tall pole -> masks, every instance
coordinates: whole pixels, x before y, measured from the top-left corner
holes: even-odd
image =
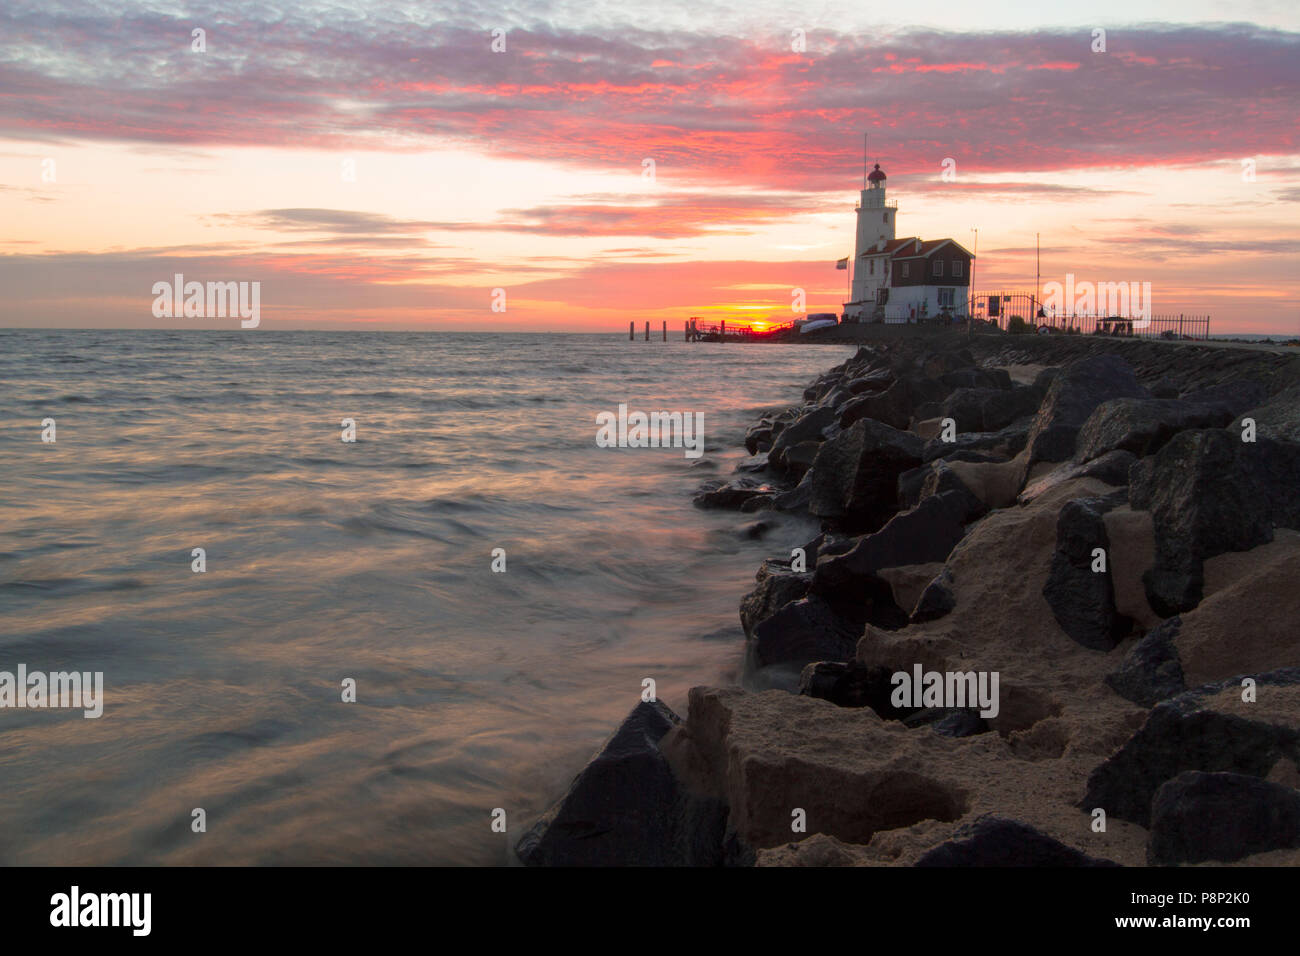
[[[1034,301],[1035,308],[1038,309],[1038,302],[1041,286],[1040,234],[1036,232],[1036,279]],[[1037,319],[1037,310],[1035,316]]]
[[[865,191],[867,187],[867,132],[864,131],[863,165],[863,183],[862,187]]]
[[[975,286],[974,279],[976,262],[978,250],[978,228],[973,226],[972,231],[975,235],[973,254],[969,278],[970,282],[970,293],[968,311],[968,328],[973,328],[973,319],[975,295]]]

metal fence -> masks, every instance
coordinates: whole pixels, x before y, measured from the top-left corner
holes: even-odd
[[[1050,331],[1082,334],[1181,340],[1203,340],[1209,337],[1210,316],[1181,314],[1155,315],[1146,319],[1133,315],[1073,315],[1039,314],[1043,309],[1041,302],[1030,292],[994,292],[974,294],[969,301],[969,311],[974,318],[991,323],[1004,330],[1009,330],[1012,318],[1018,318],[1029,326],[1024,331]]]

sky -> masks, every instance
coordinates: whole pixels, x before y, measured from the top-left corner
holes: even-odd
[[[155,317],[155,282],[260,282],[260,329],[317,328],[610,331],[647,321],[679,333],[686,317],[788,321],[799,289],[809,312],[840,312],[847,275],[834,261],[851,254],[864,155],[887,171],[888,198],[899,203],[898,236],[950,237],[976,253],[976,291],[1033,291],[1039,238],[1041,282],[1150,282],[1152,313],[1211,315],[1211,332],[1300,333],[1300,4],[1285,2],[946,3],[933,5],[777,2],[528,2],[90,3],[2,0],[0,17],[0,326],[234,328],[231,317]]]

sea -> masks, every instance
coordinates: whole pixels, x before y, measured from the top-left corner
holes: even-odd
[[[21,707],[0,692],[0,865],[237,864],[510,865],[511,847],[639,701],[650,679],[657,697],[684,715],[689,687],[747,680],[738,607],[764,557],[785,555],[817,533],[803,518],[697,509],[691,495],[704,480],[730,477],[748,425],[764,409],[798,402],[809,379],[853,354],[850,346],[628,341],[624,335],[271,331],[0,330],[0,672],[102,674],[102,716],[69,706]],[[704,454],[692,459],[684,448],[598,447],[598,414],[628,410],[703,413]]]

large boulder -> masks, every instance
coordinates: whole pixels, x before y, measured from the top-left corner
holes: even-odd
[[[970,389],[1012,389],[1012,381],[1009,373],[1006,369],[996,368],[968,367],[945,373],[939,376],[940,382],[955,389],[965,388]]]
[[[816,595],[810,596],[787,604],[753,626],[751,644],[755,662],[762,667],[780,663],[796,663],[801,665],[815,661],[844,661],[853,657],[862,627],[861,622],[842,615],[827,601]]]
[[[1200,687],[1155,705],[1139,730],[1089,775],[1086,794],[1078,806],[1088,812],[1100,806],[1108,815],[1149,828],[1152,799],[1161,784],[1186,771],[1231,772],[1266,778],[1281,757],[1300,763],[1300,668],[1286,668],[1255,676],[1254,700],[1247,700],[1240,678]]]
[[[1244,419],[1249,419],[1254,422],[1257,436],[1300,444],[1300,386],[1294,386],[1277,393],[1268,400],[1242,413],[1231,425],[1231,430],[1238,435],[1242,435]]]
[[[1073,457],[1078,432],[1098,405],[1108,400],[1118,398],[1142,398],[1147,394],[1136,378],[1131,367],[1117,355],[1105,354],[1080,359],[1062,368],[1053,378],[1030,428],[1028,438],[1029,458],[1027,468],[1040,461],[1065,461]]]
[[[1234,379],[1222,383],[1189,391],[1181,396],[1183,401],[1193,403],[1215,405],[1227,411],[1230,418],[1241,414],[1268,401],[1268,389],[1259,381],[1252,379]]]
[[[865,536],[850,550],[841,554],[820,556],[813,574],[812,590],[816,593],[850,598],[861,594],[869,581],[882,569],[944,561],[963,536],[970,509],[968,494],[960,491],[947,491],[925,498],[915,509],[897,514],[876,533]]]
[[[1228,429],[1180,431],[1155,455],[1134,465],[1130,474],[1130,503],[1134,509],[1151,511],[1156,537],[1156,561],[1143,578],[1151,607],[1164,617],[1195,608],[1203,594],[1203,560],[1229,551],[1244,551],[1272,540],[1275,526],[1300,529],[1300,446],[1263,438],[1248,443]]]
[[[1098,867],[1119,865],[1111,861],[1091,857],[1019,821],[984,814],[973,823],[958,828],[952,839],[932,849],[919,858],[914,865],[918,867]]]
[[[882,392],[861,394],[840,406],[838,422],[843,429],[862,419],[873,419],[899,429],[906,429],[910,422],[913,404],[911,392],[906,381],[899,380]]]
[[[785,455],[788,449],[805,442],[821,442],[825,439],[823,433],[826,428],[835,423],[837,416],[833,406],[819,406],[806,411],[794,421],[783,428],[776,437],[769,453],[769,461],[772,467],[779,469],[785,469]]]
[[[952,418],[958,431],[984,433],[997,431],[1020,419],[1034,414],[1043,398],[1043,392],[1030,386],[1017,386],[1013,388],[958,388],[941,403],[939,417]]]
[[[1182,624],[1173,639],[1189,686],[1197,686],[1244,673],[1255,673],[1300,660],[1300,586],[1300,532],[1278,528],[1273,541],[1247,552],[1226,553],[1205,562],[1206,596],[1195,609],[1180,616]]]
[[[1108,557],[1093,557],[1097,548],[1109,553],[1109,544],[1104,517],[1115,502],[1102,498],[1069,500],[1060,511],[1057,524],[1057,542],[1047,581],[1042,591],[1059,625],[1074,640],[1085,647],[1106,651],[1112,649],[1131,629],[1131,621],[1117,612]],[[1093,570],[1104,561],[1105,570]]]
[[[967,741],[912,731],[895,720],[884,720],[869,707],[839,708],[823,700],[776,690],[754,693],[736,689],[696,687],[690,690],[690,707],[685,733],[702,766],[708,767],[712,784],[726,794],[731,813],[728,824],[739,840],[756,850],[784,845],[792,839],[792,810],[804,810],[808,837],[822,832],[850,844],[867,845],[876,832],[900,829],[924,821],[954,821],[966,812],[971,786],[987,763]]]
[[[1076,462],[1085,462],[1117,449],[1130,452],[1140,458],[1156,453],[1177,432],[1199,428],[1222,428],[1233,418],[1228,408],[1217,404],[1196,404],[1177,400],[1120,398],[1103,402],[1092,413],[1079,432],[1075,456]]]
[[[1182,622],[1178,616],[1162,622],[1146,634],[1133,648],[1117,670],[1107,675],[1104,681],[1121,696],[1142,706],[1150,706],[1181,693],[1186,689],[1183,670],[1175,642]]]
[[[526,865],[637,866],[708,866],[722,863],[727,808],[719,799],[692,794],[678,778],[658,745],[681,720],[661,702],[640,702],[575,779],[566,795],[520,838],[515,850]]]
[[[809,475],[811,482],[810,512],[848,530],[867,532],[878,530],[897,510],[896,490],[898,475],[920,464],[922,443],[918,437],[872,420],[860,420],[821,446]]]
[[[1188,771],[1159,786],[1152,803],[1148,862],[1154,866],[1212,861],[1231,862],[1257,853],[1300,847],[1300,790],[1245,774]]]

